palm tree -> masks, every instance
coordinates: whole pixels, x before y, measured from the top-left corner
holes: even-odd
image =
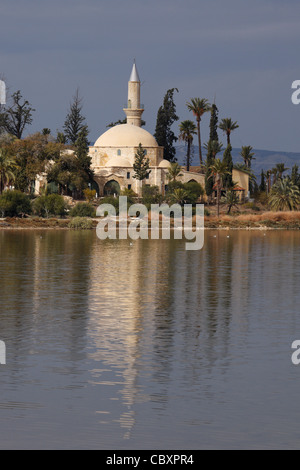
[[[229,173],[227,169],[227,167],[226,162],[222,161],[219,159],[215,159],[215,161],[211,164],[210,168],[211,174],[209,178],[213,177],[214,178],[217,191],[217,215],[219,218],[219,211],[221,192],[223,180],[223,176],[224,176]]]
[[[278,174],[278,178],[281,179],[282,179],[282,176],[285,171],[289,170],[289,168],[286,168],[284,163],[279,163],[275,166],[274,170],[276,169]]]
[[[187,145],[187,170],[188,172],[190,168],[190,164],[191,146],[193,141],[193,137],[196,133],[196,127],[195,125],[192,121],[188,120],[184,120],[186,121],[182,121],[179,127],[180,132],[179,136],[179,140],[184,141]]]
[[[217,153],[221,152],[223,149],[223,145],[216,140],[212,140],[214,141],[209,141],[208,143],[204,144],[204,147],[207,151],[210,150],[213,157],[214,158],[216,157]]]
[[[181,166],[176,162],[172,162],[174,163],[171,163],[169,168],[168,170],[167,179],[170,181],[176,181],[176,178],[182,176],[181,170],[182,170]]]
[[[253,148],[250,146],[242,146],[242,148],[240,154],[244,161],[245,166],[250,169],[251,167],[251,161],[255,159],[254,155],[256,154],[252,152]]]
[[[278,174],[278,170],[277,167],[274,167],[271,171],[272,176],[273,174],[273,186],[276,183]]]
[[[278,211],[291,210],[296,210],[300,203],[300,191],[298,187],[291,182],[290,178],[286,177],[286,178],[278,180],[273,186],[271,192],[269,196],[269,204],[272,210]]]
[[[0,193],[1,195],[6,184],[8,184],[10,181],[14,181],[15,177],[15,170],[17,169],[17,165],[15,161],[14,157],[12,157],[6,149],[0,149]]]
[[[202,154],[201,143],[200,124],[201,118],[203,114],[210,111],[211,110],[211,106],[208,101],[207,99],[193,98],[192,97],[191,102],[186,103],[188,110],[193,112],[197,122],[197,129],[198,137],[199,153],[200,165],[201,167],[203,163]]]
[[[240,127],[239,126],[237,123],[237,121],[233,122],[231,118],[224,118],[220,123],[219,127],[227,136],[227,145],[229,145],[231,144],[230,140],[230,136],[231,132]]]
[[[272,170],[268,169],[270,170],[267,170],[265,176],[266,174],[267,190],[267,194],[269,194],[271,189],[271,180]]]
[[[183,205],[186,201],[188,199],[189,193],[183,188],[177,188],[170,194],[169,199],[171,203],[177,203],[181,205]]]
[[[226,204],[228,209],[226,214],[230,214],[232,208],[237,206],[240,201],[238,196],[234,190],[234,188],[227,190],[225,196],[221,198],[221,202],[222,204]]]

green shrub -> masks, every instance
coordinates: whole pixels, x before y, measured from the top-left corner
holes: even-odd
[[[31,213],[31,206],[30,197],[20,191],[14,190],[4,191],[0,198],[0,213],[2,217],[23,217]]]
[[[250,209],[256,211],[260,211],[260,207],[258,206],[253,202],[247,202],[242,205],[243,210],[244,209]]]
[[[106,197],[105,197],[101,200],[100,205],[104,204],[108,204],[112,205],[115,209],[116,211],[116,215],[119,215],[119,199],[118,197],[108,196]]]
[[[96,216],[96,212],[95,208],[91,205],[87,203],[79,203],[71,209],[69,215],[72,217],[94,217]]]
[[[183,188],[187,191],[189,196],[188,197],[187,203],[193,204],[196,203],[199,198],[204,195],[205,192],[203,188],[199,183],[193,181],[183,184]]]
[[[134,203],[134,199],[138,197],[136,193],[131,189],[125,188],[125,189],[121,191],[120,195],[122,196],[126,196],[127,198],[128,203],[132,204]]]
[[[178,181],[173,181],[168,184],[168,188],[167,195],[173,199],[171,195],[179,189],[185,190],[186,194],[186,198],[185,200],[187,204],[195,204],[201,196],[203,196],[205,192],[202,186],[198,183],[194,181],[189,182],[183,184],[182,182]]]
[[[42,196],[35,199],[32,204],[33,212],[37,215],[41,217],[58,216],[65,216],[67,207],[66,203],[63,197],[57,194],[49,194],[51,195]]]
[[[204,215],[208,217],[209,215],[210,217],[210,211],[206,208],[204,208]]]
[[[86,199],[88,203],[91,203],[96,197],[96,190],[93,190],[88,188],[83,191],[83,192]]]
[[[265,192],[258,192],[255,196],[255,202],[257,203],[261,203],[263,205],[268,205],[268,194]]]
[[[164,197],[160,194],[158,186],[152,185],[153,186],[148,186],[144,185],[142,191],[142,203],[146,206],[149,211],[151,207],[151,204],[161,204],[163,201]]]
[[[184,186],[182,182],[178,181],[174,180],[176,181],[171,181],[168,183],[168,187],[167,192],[169,193],[173,193],[175,189],[184,189]]]
[[[199,197],[203,195],[204,195],[205,192],[204,189],[201,184],[195,181],[191,181],[189,182],[184,184],[184,189],[188,190],[190,192],[195,194]]]
[[[75,217],[69,222],[68,227],[72,229],[76,229],[85,230],[93,229],[93,222],[92,220],[85,217]]]

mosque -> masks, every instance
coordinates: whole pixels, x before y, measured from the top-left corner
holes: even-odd
[[[94,171],[94,180],[91,187],[96,190],[97,197],[109,195],[118,195],[122,190],[131,189],[141,197],[142,191],[142,185],[157,186],[161,194],[165,195],[168,185],[168,172],[171,163],[164,159],[164,148],[158,145],[154,137],[147,131],[141,127],[141,118],[145,108],[140,101],[140,95],[141,83],[135,62],[134,62],[128,84],[128,97],[127,106],[123,109],[127,118],[127,123],[114,126],[101,135],[89,149],[89,153],[92,161],[91,166]],[[140,143],[150,161],[150,172],[142,183],[134,177],[135,172],[133,166]],[[238,196],[242,200],[249,195],[249,174],[233,168],[232,177],[235,183]],[[183,166],[177,180],[183,183],[194,182],[200,183],[203,188],[205,187],[205,175],[199,171],[199,167],[191,167],[190,171],[186,171]],[[35,182],[35,193],[39,194],[40,188],[47,184],[46,173],[38,176]],[[73,149],[65,152],[74,153]]]
[[[151,171],[143,184],[157,186],[163,195],[166,191],[168,183],[167,175],[170,162],[164,159],[164,148],[159,146],[153,136],[147,131],[141,127],[141,118],[144,111],[144,107],[140,101],[140,95],[141,83],[135,62],[128,83],[128,97],[127,106],[123,109],[127,118],[127,123],[114,126],[107,131],[98,138],[94,145],[90,147],[89,153],[92,158],[92,168],[94,171],[94,182],[93,186],[99,196],[112,194],[116,194],[125,189],[131,189],[140,196],[142,188],[142,183],[133,177],[134,173],[133,164],[140,143],[149,159]],[[190,171],[181,170],[182,176],[177,179],[185,183],[191,181],[195,181],[199,183],[204,187],[204,175]]]

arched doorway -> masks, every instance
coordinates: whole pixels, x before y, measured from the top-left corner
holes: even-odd
[[[104,196],[108,196],[119,195],[120,193],[120,186],[118,182],[114,180],[111,180],[106,183],[104,187]]]
[[[91,184],[91,189],[96,191],[96,197],[99,197],[100,195],[99,187],[97,183],[93,180]]]

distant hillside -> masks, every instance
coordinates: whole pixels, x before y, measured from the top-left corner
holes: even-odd
[[[284,163],[287,168],[291,169],[294,164],[300,165],[300,153],[286,152],[271,151],[255,149],[253,151],[255,154],[255,160],[252,161],[252,168],[255,174],[255,175],[259,176],[262,169],[266,171],[267,170],[272,168],[278,163]],[[176,156],[180,164],[184,164],[184,160],[186,153],[186,147],[183,145],[176,147]],[[240,155],[241,148],[234,148],[232,152],[233,159],[234,163],[242,163],[242,159]],[[194,154],[193,159],[191,165],[199,165],[199,155],[198,146],[194,146]],[[204,148],[202,151],[204,160],[206,157],[206,152]],[[217,156],[222,157],[222,152]]]

